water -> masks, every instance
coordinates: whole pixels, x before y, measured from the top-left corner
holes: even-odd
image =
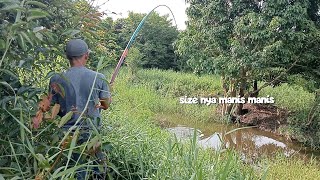
[[[299,143],[291,140],[283,136],[276,135],[273,133],[260,130],[256,128],[251,128],[241,129],[228,134],[229,131],[240,128],[234,125],[227,125],[216,123],[195,123],[189,120],[178,118],[162,118],[162,124],[165,124],[165,128],[170,132],[176,135],[180,139],[190,139],[193,135],[195,129],[198,140],[198,145],[204,148],[209,148],[217,150],[229,149],[231,148],[237,150],[241,154],[244,159],[252,159],[261,157],[262,155],[273,156],[280,152],[287,157],[298,156],[304,159],[308,159],[313,156],[320,157],[320,151],[313,151]]]

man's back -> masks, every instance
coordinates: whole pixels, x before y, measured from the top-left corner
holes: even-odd
[[[56,75],[51,78],[50,83],[51,90],[54,95],[52,101],[56,103],[60,104],[60,110],[59,115],[63,116],[70,111],[75,111],[74,115],[71,120],[66,123],[66,126],[72,126],[76,121],[84,109],[85,111],[83,117],[100,118],[100,110],[95,106],[99,104],[99,100],[102,99],[110,98],[110,93],[103,74],[90,70],[85,67],[81,66],[82,67],[73,67],[69,68],[66,72],[61,75]],[[63,87],[63,93],[55,92],[51,86],[56,83],[59,86]],[[89,97],[92,88],[93,88],[91,96]],[[88,104],[86,108],[86,106],[88,100]],[[94,81],[95,85],[93,86]]]

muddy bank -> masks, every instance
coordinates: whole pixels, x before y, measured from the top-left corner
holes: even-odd
[[[279,132],[279,128],[287,125],[287,121],[289,114],[289,112],[285,109],[279,108],[273,105],[265,104],[244,104],[243,111],[244,109],[245,114],[238,116],[234,117],[241,123],[248,126],[255,126],[260,129],[266,131],[272,132],[278,134],[282,134]]]

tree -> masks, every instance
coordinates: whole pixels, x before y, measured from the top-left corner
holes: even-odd
[[[173,27],[171,22],[168,18],[168,15],[164,16],[161,16],[157,13],[152,13],[146,21],[133,46],[137,47],[141,53],[142,57],[142,63],[143,67],[148,68],[175,69],[177,69],[177,65],[176,58],[173,47],[173,43],[176,39],[178,35],[178,30],[174,27]],[[146,14],[142,14],[130,12],[128,18],[120,19],[115,22],[115,27],[118,33],[118,42],[122,47],[124,49],[132,34],[140,22]]]
[[[139,67],[141,66],[141,60],[142,56],[139,50],[135,47],[134,47],[130,49],[130,54],[129,52],[128,56],[125,61],[128,68],[129,78],[129,80],[134,80]]]
[[[243,96],[247,97],[257,92],[274,81],[287,74],[293,72],[293,68],[299,64],[303,64],[310,68],[314,65],[319,63],[319,47],[320,39],[318,25],[318,16],[313,6],[310,11],[310,2],[316,3],[316,1],[294,1],[280,0],[259,1],[237,0],[233,1],[215,0],[208,1],[190,0],[190,6],[187,11],[189,18],[188,27],[186,31],[177,43],[177,51],[182,55],[190,56],[189,64],[193,66],[196,71],[209,72],[214,72],[221,75],[225,96]],[[253,91],[249,88],[251,83],[257,80],[261,80],[262,75],[266,72],[270,72],[277,67],[280,71],[279,75],[269,83],[262,86]],[[242,104],[238,104],[236,114],[242,114]],[[229,105],[224,112],[228,115],[231,111],[233,105]],[[195,46],[199,50],[194,49]]]

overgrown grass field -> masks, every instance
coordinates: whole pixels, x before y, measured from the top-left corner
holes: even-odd
[[[196,139],[191,139],[186,143],[182,143],[171,135],[166,130],[160,128],[154,120],[157,115],[175,114],[184,117],[190,117],[189,120],[206,122],[221,120],[214,114],[215,106],[193,105],[183,105],[179,104],[179,97],[184,95],[189,96],[202,96],[216,94],[221,94],[220,82],[218,77],[214,76],[205,76],[201,77],[191,74],[157,70],[139,70],[134,79],[126,77],[126,71],[122,71],[113,88],[113,103],[111,109],[104,114],[105,120],[105,141],[109,141],[113,144],[113,148],[109,155],[110,160],[117,168],[118,174],[114,172],[117,178],[136,179],[146,178],[151,179],[267,179],[295,179],[295,173],[308,174],[311,179],[319,179],[320,175],[319,164],[315,162],[307,163],[302,160],[294,159],[288,159],[281,157],[275,160],[264,159],[262,167],[257,168],[256,165],[249,165],[242,162],[236,152],[231,151],[219,152],[201,149],[196,146]],[[300,103],[304,101],[312,100],[313,95],[304,91],[299,91],[285,87],[289,85],[284,85],[274,89],[267,88],[261,93],[272,95],[277,99],[276,104],[294,111],[296,107],[288,102],[293,102]],[[304,168],[298,170],[297,165],[306,165]],[[282,95],[280,90],[288,95],[286,96]],[[295,98],[294,102],[287,98]],[[286,91],[295,91],[295,94]]]
[[[112,163],[117,167],[120,174],[119,179],[123,176],[127,179],[140,179],[144,178],[157,179],[253,179],[257,178],[251,167],[242,164],[237,154],[231,151],[227,151],[223,153],[215,153],[210,150],[202,150],[196,146],[196,139],[192,139],[187,143],[181,143],[167,132],[159,127],[154,121],[154,117],[159,113],[172,113],[181,114],[201,119],[202,117],[207,119],[212,109],[208,108],[189,106],[182,106],[178,104],[178,99],[163,95],[146,84],[138,85],[135,83],[128,82],[125,76],[120,76],[115,85],[114,84],[113,103],[111,110],[105,116],[105,126],[110,127],[106,129],[105,141],[110,141],[113,145],[113,149],[109,157]]]

